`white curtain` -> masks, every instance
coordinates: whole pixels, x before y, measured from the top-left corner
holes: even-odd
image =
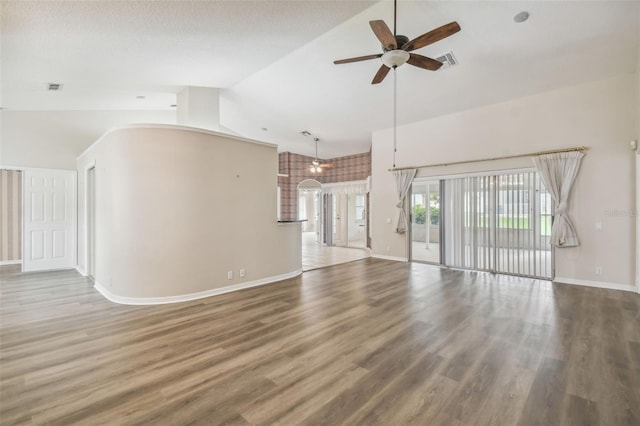
[[[322,183],[322,192],[326,194],[364,194],[369,192],[367,180],[360,181],[353,181],[334,183]]]
[[[398,220],[395,228],[395,232],[401,234],[406,232],[408,227],[405,209],[405,201],[407,193],[417,172],[417,169],[407,169],[403,170],[396,170],[392,172],[396,181],[396,185],[398,200],[396,206],[398,209]]]
[[[570,192],[578,172],[581,160],[584,155],[582,152],[576,151],[573,152],[546,154],[534,157],[533,162],[546,188],[551,195],[555,204],[555,215],[551,235],[551,244],[557,247],[570,247],[579,245],[579,241],[574,227],[567,213],[567,204]]]

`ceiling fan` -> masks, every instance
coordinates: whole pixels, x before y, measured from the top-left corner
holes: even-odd
[[[315,148],[315,156],[314,160],[312,160],[310,169],[309,169],[311,173],[322,173],[324,167],[325,168],[331,168],[332,166],[331,164],[323,163],[319,160],[318,155],[318,144],[319,138],[315,137],[314,136]]]
[[[440,68],[443,64],[437,60],[411,52],[434,43],[452,35],[461,30],[459,24],[455,21],[437,28],[410,40],[405,35],[396,35],[397,0],[394,0],[394,29],[393,34],[383,20],[374,20],[369,22],[372,29],[378,40],[382,43],[383,53],[338,60],[334,61],[334,64],[342,64],[367,60],[381,58],[383,63],[372,80],[372,84],[377,84],[383,81],[391,68],[396,68],[406,63],[421,68],[434,71]]]

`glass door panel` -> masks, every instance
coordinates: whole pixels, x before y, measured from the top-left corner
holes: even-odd
[[[410,203],[411,219],[410,232],[411,248],[410,246],[411,260],[440,264],[440,181],[436,180],[429,181],[417,181],[412,185]]]
[[[347,211],[347,244],[349,247],[364,248],[366,245],[366,231],[365,227],[366,223],[365,210],[365,194],[347,194],[347,201],[348,206]]]
[[[448,266],[526,276],[544,278],[552,278],[552,251],[549,241],[552,208],[551,199],[535,170],[530,172],[477,176],[444,180],[445,201],[444,258],[442,263]]]
[[[492,271],[494,257],[492,227],[492,194],[493,178],[489,176],[471,177],[445,180],[446,207],[445,233],[445,260],[447,265],[454,267]]]

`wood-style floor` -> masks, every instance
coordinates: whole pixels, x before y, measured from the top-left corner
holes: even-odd
[[[24,274],[2,268],[0,424],[135,424],[174,425],[190,424],[425,425],[639,425],[640,417],[640,296],[632,293],[554,284],[534,280],[449,270],[426,265],[368,259],[304,273],[302,277],[262,287],[186,303],[146,307],[111,304],[93,289],[90,282],[72,271]]]

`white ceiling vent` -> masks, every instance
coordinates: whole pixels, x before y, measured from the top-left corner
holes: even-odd
[[[63,84],[57,83],[48,83],[47,86],[47,90],[52,91],[58,91],[62,90]]]
[[[437,60],[443,63],[443,65],[440,69],[440,70],[445,69],[458,64],[458,62],[454,55],[452,51],[448,52],[443,55],[436,58]]]

